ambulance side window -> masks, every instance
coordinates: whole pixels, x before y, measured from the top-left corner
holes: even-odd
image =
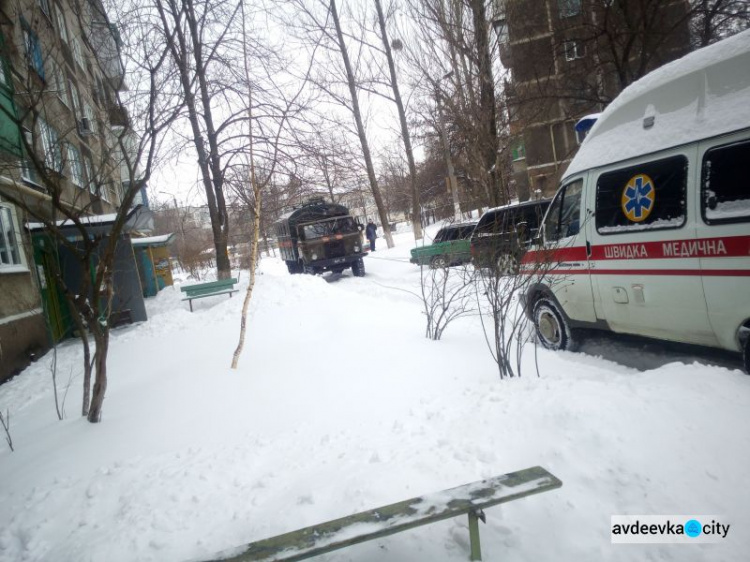
[[[744,141],[710,149],[704,154],[702,168],[701,195],[701,209],[704,221],[708,224],[719,224],[745,222],[750,222],[750,181],[748,177],[747,164],[750,160],[750,141]]]
[[[565,186],[560,190],[550,206],[546,219],[544,228],[546,241],[556,241],[566,237],[575,236],[580,230],[580,211],[583,180],[578,180]]]
[[[686,186],[688,174],[688,162],[685,156],[679,155],[660,160],[641,164],[602,174],[597,180],[595,221],[597,232],[604,235],[646,230],[681,228],[686,222]]]

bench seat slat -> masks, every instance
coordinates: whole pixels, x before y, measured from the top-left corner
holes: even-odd
[[[181,287],[180,290],[186,292],[192,292],[204,290],[217,290],[231,287],[237,283],[237,279],[231,278],[232,279],[227,279],[209,282],[193,284]]]
[[[390,535],[413,528],[465,514],[477,509],[482,509],[560,487],[563,482],[541,467],[534,467],[524,470],[461,486],[442,492],[415,498],[255,542],[223,554],[221,559],[231,562],[285,561],[290,562],[305,559],[359,543]]]
[[[188,293],[186,297],[182,299],[182,301],[191,300],[199,298],[214,296],[216,295],[231,294],[239,290],[234,289],[232,290],[217,291],[206,293],[194,294]]]

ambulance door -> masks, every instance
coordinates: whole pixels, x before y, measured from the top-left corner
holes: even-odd
[[[750,319],[750,182],[748,178],[748,163],[750,159],[750,132],[745,132],[703,144],[699,148],[699,156],[701,165],[698,203],[700,207],[697,250],[700,254],[703,283],[710,321],[721,347],[737,351],[737,329]]]
[[[671,150],[623,164],[605,167],[590,173],[594,195],[594,218],[587,231],[591,249],[590,257],[592,278],[599,298],[597,314],[612,330],[669,340],[708,345],[715,345],[714,333],[709,324],[700,272],[700,262],[695,250],[697,211],[695,197],[688,196],[695,183],[695,163],[697,147]]]
[[[559,189],[548,210],[544,222],[544,246],[550,261],[545,266],[546,285],[550,287],[569,318],[574,321],[592,323],[596,321],[591,282],[588,273],[589,269],[584,225],[586,216],[585,203],[582,196],[585,176],[578,176],[567,182]]]

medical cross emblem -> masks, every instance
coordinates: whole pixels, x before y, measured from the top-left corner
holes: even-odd
[[[638,174],[630,179],[623,190],[621,202],[623,212],[628,219],[633,222],[642,222],[647,218],[653,209],[655,200],[655,192],[654,185],[650,177],[644,174]]]

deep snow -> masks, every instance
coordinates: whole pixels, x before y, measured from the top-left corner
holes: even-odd
[[[380,249],[366,259],[367,277],[289,275],[281,261],[264,258],[250,311],[248,337],[238,371],[228,368],[237,339],[242,298],[221,296],[195,301],[192,315],[177,288],[168,288],[148,302],[149,322],[113,331],[109,382],[102,423],[94,426],[80,418],[80,348],[72,341],[58,349],[58,379],[74,376],[63,421],[57,421],[51,396],[50,353],[0,389],[0,408],[10,411],[15,453],[0,443],[0,561],[197,561],[225,549],[345,515],[536,465],[541,465],[564,481],[563,488],[486,510],[488,522],[480,528],[485,561],[747,560],[750,538],[750,378],[735,369],[674,361],[642,372],[589,354],[538,352],[541,376],[535,376],[533,350],[528,347],[524,377],[500,382],[476,318],[466,318],[449,327],[441,342],[426,341],[418,291],[419,269],[408,262],[411,234],[401,234],[393,250]],[[711,545],[612,545],[609,538],[612,514],[718,514],[733,527],[724,543]],[[463,517],[342,550],[319,559],[333,561],[468,560],[468,528]]]

